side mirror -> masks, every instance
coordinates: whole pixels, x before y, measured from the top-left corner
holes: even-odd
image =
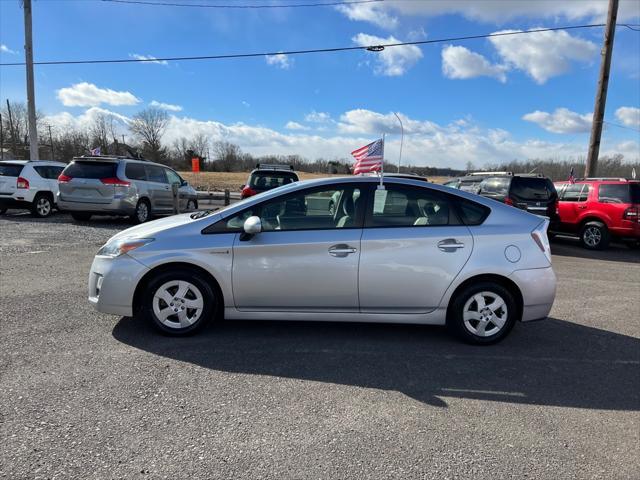
[[[262,230],[261,219],[257,216],[251,216],[245,221],[244,226],[244,230],[245,234],[252,236],[261,232]]]

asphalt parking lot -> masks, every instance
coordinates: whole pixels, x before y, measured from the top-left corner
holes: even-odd
[[[549,320],[518,325],[505,341],[489,348],[459,344],[441,328],[397,325],[230,322],[214,325],[197,337],[176,339],[159,335],[145,324],[94,312],[86,301],[86,277],[94,253],[112,234],[129,226],[125,221],[104,219],[78,226],[65,214],[38,221],[28,215],[12,214],[0,218],[0,478],[431,478],[640,479],[640,252],[615,244],[609,251],[589,253],[567,238],[551,244],[560,288]]]

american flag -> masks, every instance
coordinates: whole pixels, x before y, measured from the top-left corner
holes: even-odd
[[[380,171],[382,168],[384,153],[384,139],[379,139],[365,146],[351,152],[351,154],[356,160],[353,171],[354,175],[362,173]]]
[[[575,182],[574,167],[572,167],[570,171],[569,177],[568,180],[570,184],[574,184]]]

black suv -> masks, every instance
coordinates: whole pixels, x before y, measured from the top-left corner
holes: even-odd
[[[293,170],[293,166],[270,164],[257,164],[256,168],[250,174],[247,183],[241,187],[241,198],[247,198],[256,194],[288,184],[299,181],[297,174]]]
[[[558,195],[554,185],[551,180],[540,175],[526,174],[498,175],[485,178],[480,184],[478,194],[527,211],[537,215],[548,217],[552,223],[557,222]]]

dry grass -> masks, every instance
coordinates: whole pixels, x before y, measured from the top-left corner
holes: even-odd
[[[245,184],[248,178],[249,172],[201,172],[197,173],[187,172],[179,172],[181,176],[197,189],[207,191],[223,191],[228,188],[232,192],[240,190],[240,186]],[[316,173],[297,172],[301,180],[327,177],[332,175]],[[442,183],[448,179],[448,177],[431,177],[429,180],[435,183]]]

